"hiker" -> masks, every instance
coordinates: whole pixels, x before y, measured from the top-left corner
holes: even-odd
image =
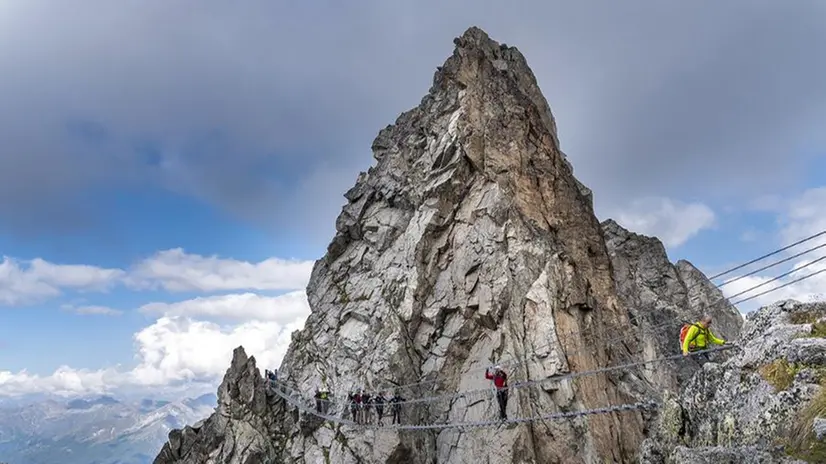
[[[383,395],[383,392],[379,392],[373,399],[373,403],[375,406],[378,421],[378,425],[383,425],[383,421],[382,421],[384,409],[384,404],[387,402]]]
[[[356,393],[351,392],[348,397],[352,419],[354,422],[358,422],[358,405],[356,401]]]
[[[364,417],[364,423],[367,424],[371,423],[372,417],[372,396],[368,393],[363,393],[362,400],[363,411]]]
[[[354,399],[356,407],[356,413],[355,422],[361,425],[363,417],[363,403],[362,405],[363,400],[363,396],[361,392],[356,392]]]
[[[712,322],[712,316],[706,313],[697,323],[684,325],[681,330],[680,338],[683,356],[687,356],[692,352],[701,351],[708,348],[708,341],[717,345],[725,345],[726,341],[713,335],[709,328]],[[705,361],[711,361],[707,353],[703,353],[697,356],[699,362],[703,365]]]
[[[507,375],[501,367],[498,365],[494,367],[493,372],[488,368],[485,373],[485,379],[493,380],[496,391],[496,395],[499,406],[499,412],[500,420],[507,420],[506,410],[508,398],[508,394]]]
[[[329,399],[329,393],[326,388],[325,388],[320,391],[319,396],[321,403],[321,411],[324,415],[328,413],[330,400]]]
[[[388,401],[391,405],[392,420],[392,424],[400,424],[401,403],[407,400],[398,395],[395,391],[393,397]]]
[[[319,389],[317,388],[314,396],[316,404],[316,412],[321,413],[322,413],[322,395]]]

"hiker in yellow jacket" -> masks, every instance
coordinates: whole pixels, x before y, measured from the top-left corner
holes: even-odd
[[[712,317],[706,313],[698,323],[691,325],[683,341],[682,348],[682,352],[684,356],[688,356],[690,352],[708,349],[708,341],[717,345],[724,345],[726,341],[713,335],[709,328],[712,322]]]

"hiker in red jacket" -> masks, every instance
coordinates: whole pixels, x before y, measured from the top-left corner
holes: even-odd
[[[508,392],[507,375],[501,367],[497,365],[493,368],[493,372],[488,368],[485,373],[485,378],[493,381],[496,388],[496,395],[499,406],[500,420],[507,420],[506,409],[508,398]]]

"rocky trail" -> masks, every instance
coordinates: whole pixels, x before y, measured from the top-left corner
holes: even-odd
[[[826,316],[819,306],[789,302],[762,309],[745,319],[719,289],[743,276],[715,285],[712,281],[790,249],[786,247],[709,278],[687,261],[671,262],[661,241],[628,231],[611,219],[601,222],[594,215],[591,191],[578,180],[559,142],[554,117],[523,54],[473,27],[454,40],[455,51],[435,72],[431,88],[418,105],[379,132],[372,145],[375,162],[344,195],[346,199],[325,256],[316,262],[306,291],[311,311],[303,330],[295,332],[274,384],[263,378],[254,359],[238,346],[218,392],[217,412],[195,427],[172,431],[154,464],[368,464],[725,463],[786,463],[819,458],[826,409],[815,406],[826,382]],[[697,321],[704,313],[713,316],[713,333],[738,344],[711,348],[708,363],[698,354],[682,357],[678,335],[683,324]],[[400,413],[397,423],[352,418],[348,395],[357,391],[395,395]],[[499,395],[484,372],[496,364],[508,373],[507,400],[499,410]],[[762,283],[739,295],[738,304],[782,288]],[[332,402],[320,413],[314,397],[319,388],[330,392]]]

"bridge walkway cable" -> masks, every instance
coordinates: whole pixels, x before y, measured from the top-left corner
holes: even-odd
[[[296,392],[280,382],[276,382],[274,386],[270,386],[270,391],[282,398],[289,404],[304,412],[334,423],[365,429],[410,430],[425,430],[464,429],[499,426],[505,424],[520,424],[533,422],[575,418],[590,415],[603,414],[643,409],[654,409],[660,407],[656,401],[650,401],[632,403],[568,412],[559,412],[523,417],[512,418],[501,420],[487,420],[446,423],[420,424],[392,424],[386,425],[369,423],[365,424],[333,415],[318,412],[305,402],[304,398],[294,393]]]
[[[632,367],[638,367],[682,358],[683,354],[676,354],[653,359],[649,360],[637,361],[611,366],[603,367],[584,371],[561,374],[541,379],[529,380],[515,383],[508,388],[512,389],[553,381],[561,381],[591,375],[625,369]],[[493,394],[490,388],[481,388],[479,389],[415,399],[405,401],[406,404],[411,404],[436,401],[451,398],[457,398],[464,394],[475,394],[483,392],[489,392]],[[750,299],[772,291],[775,291],[819,274],[826,272],[826,269],[822,269],[799,278],[749,298]],[[691,355],[720,351],[738,345],[732,344],[695,352]],[[805,266],[801,266],[795,269],[801,269]],[[815,261],[808,263],[812,265]]]
[[[562,374],[539,379],[517,382],[507,387],[510,391],[550,382],[557,382],[570,379],[647,365],[672,360],[677,360],[683,358],[682,354],[666,356],[649,360],[631,362],[618,365],[605,367],[584,371]],[[470,398],[477,402],[485,400],[495,396],[495,391],[489,387],[446,394],[419,398],[402,401],[396,404],[403,405],[429,403],[440,401],[460,399],[466,400]],[[760,294],[764,294],[801,281],[826,271],[826,269],[822,269]],[[688,357],[732,348],[739,345],[731,344],[690,353]],[[283,383],[279,382],[280,388],[288,388]],[[293,394],[285,399],[292,398]],[[324,416],[326,418],[336,416]],[[296,403],[292,400],[291,404]],[[434,428],[432,425],[427,427]],[[353,424],[357,423],[349,421]]]
[[[826,229],[791,244],[762,255],[743,264],[738,265],[713,276],[709,280],[718,278],[757,262],[810,240],[826,235]],[[795,268],[768,281],[760,283],[730,296],[720,298],[708,304],[707,307],[713,307],[718,304],[727,302],[752,291],[826,259],[825,256]],[[816,250],[826,247],[826,243],[806,249],[794,255],[775,262],[743,275],[727,280],[716,287],[721,288],[746,277],[786,262]],[[591,333],[574,331],[563,334],[556,333],[553,341],[534,347],[533,351],[548,350],[552,349],[559,344],[563,344],[573,337],[580,338]],[[420,388],[426,385],[437,385],[442,379],[435,379],[403,384],[397,384],[390,382],[372,389],[376,390],[407,389]],[[735,301],[729,304],[737,305],[813,276],[822,272],[820,271],[802,278],[765,292]],[[529,360],[514,356],[509,359],[499,361],[497,364],[503,367],[513,369],[529,362]],[[650,331],[680,326],[690,321],[670,321],[665,323],[646,327]],[[622,342],[638,334],[631,332],[627,332],[622,335],[613,338],[600,340],[600,342],[608,344],[616,342]],[[648,315],[644,313],[628,318],[630,322],[640,322]],[[475,368],[465,372],[482,372],[491,366]],[[688,288],[689,291],[702,283],[698,282]]]
[[[546,378],[513,383],[508,389],[516,389],[539,384],[549,381],[558,381],[634,367],[668,360],[681,358],[682,354],[644,361],[640,361],[590,370],[559,375]],[[494,392],[490,389],[479,389],[451,394],[412,399],[399,404],[405,404],[428,403],[443,400],[465,399],[479,393],[490,393],[492,397]],[[628,405],[611,406],[594,410],[598,412],[578,411],[582,415],[623,410],[628,408],[637,409],[644,404],[650,406],[651,402],[645,402]],[[814,276],[826,271],[823,269],[782,285],[740,300],[735,304],[755,298]],[[735,297],[767,284],[826,258],[825,256],[802,266],[798,267],[773,279],[739,293]],[[472,423],[432,424],[410,426],[418,429],[427,428],[447,428],[456,426],[461,427],[466,425],[473,426],[477,422]],[[299,395],[286,395],[278,390],[277,394],[295,406],[303,404]],[[348,421],[350,425],[365,425],[333,416],[320,414],[310,408],[308,412],[336,422]],[[567,413],[555,413],[551,415],[538,416],[534,419],[517,418],[509,421],[515,423],[553,417],[567,417],[559,414],[569,414]],[[690,354],[695,355],[732,347],[725,346]],[[484,424],[498,424],[502,421],[489,421]],[[288,388],[284,384],[280,383],[278,388]],[[723,298],[718,301],[724,301],[729,298]],[[826,231],[814,236],[823,235]],[[394,424],[392,427],[401,427]]]
[[[291,388],[281,381],[277,381],[269,385],[272,391],[290,404],[306,412],[332,422],[359,427],[374,428],[390,428],[414,430],[493,426],[503,423],[519,423],[568,418],[589,415],[623,411],[628,410],[657,408],[657,403],[653,400],[572,412],[561,412],[502,420],[475,421],[447,423],[407,425],[395,424],[391,425],[363,424],[337,416],[319,412],[306,404],[316,400],[303,397],[299,391]],[[689,356],[695,356],[730,349],[736,346],[732,344],[693,352],[685,356],[681,354],[668,356],[646,361],[639,361],[595,369],[517,383],[505,388],[511,391],[549,382],[588,376],[660,362],[682,359]],[[495,396],[494,392],[487,388],[459,392],[451,394],[412,399],[396,403],[400,406],[473,397],[480,393],[490,393],[491,398]],[[329,405],[343,414],[346,410],[339,402],[329,401]],[[384,405],[389,409],[390,403]]]
[[[826,255],[818,258],[779,275],[769,280],[757,284],[728,297],[722,297],[708,304],[707,309],[721,303],[727,302],[731,299],[741,296],[813,265],[826,260]],[[822,269],[776,287],[767,290],[763,292],[740,299],[731,304],[739,304],[764,295],[823,273],[826,269]],[[633,330],[616,337],[598,340],[604,344],[611,344],[624,341],[632,337],[641,335]],[[410,389],[438,383],[441,378],[422,382],[396,386],[386,386],[386,389]],[[646,331],[651,332],[668,328],[681,326],[687,321],[669,321],[665,323],[646,327]],[[513,369],[536,359],[523,359],[513,358],[509,361],[499,361],[500,366]],[[552,349],[557,341],[533,348],[535,352],[543,349]],[[489,367],[476,368],[466,371],[466,373],[477,371],[481,372]],[[587,335],[579,333],[580,337]],[[373,390],[382,390],[380,387]]]

